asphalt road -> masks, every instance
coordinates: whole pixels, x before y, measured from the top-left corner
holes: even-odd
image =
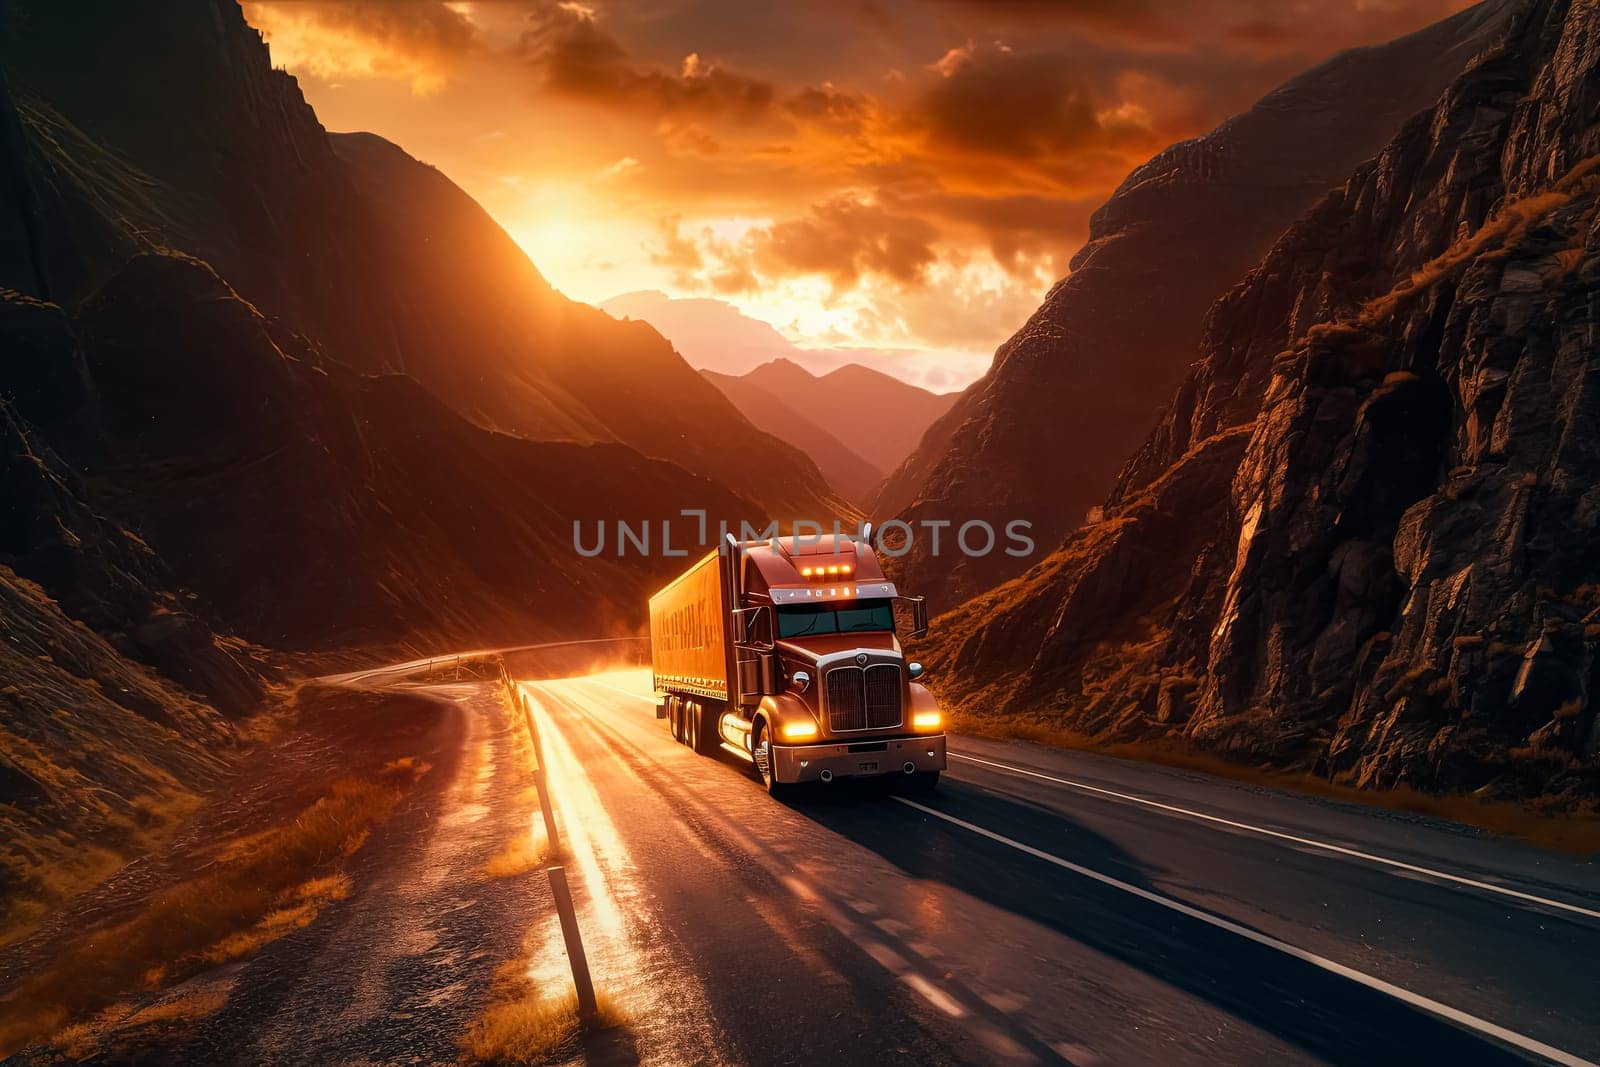
[[[931,799],[835,784],[786,805],[769,800],[739,759],[696,757],[654,719],[645,670],[524,684],[535,700],[561,820],[573,844],[581,915],[599,983],[630,1011],[629,1050],[644,1062],[733,1062],[1404,1063],[1582,1062],[1600,1060],[1600,870],[1595,866],[1430,820],[1291,795],[1179,771],[1019,743],[951,738],[952,768]],[[552,925],[546,972],[557,981],[564,963]]]
[[[628,1021],[568,1057],[592,1064],[974,1063],[1199,1064],[1600,1062],[1600,868],[1427,819],[1292,795],[1174,770],[1030,745],[951,737],[951,770],[932,797],[836,782],[781,805],[765,795],[746,762],[696,756],[654,718],[647,670],[520,683],[535,710],[578,917],[595,982]],[[497,682],[406,685],[434,709],[395,746],[432,767],[402,808],[351,861],[352,892],[305,927],[159,996],[222,1004],[155,1045],[107,1062],[284,1063],[454,1063],[461,1037],[482,1013],[496,970],[512,964],[552,995],[571,989],[569,964],[543,869],[487,878],[493,859],[519,838],[544,843],[517,722]],[[349,737],[306,738],[307,750],[335,760]],[[355,680],[392,684],[408,672],[387,669]]]

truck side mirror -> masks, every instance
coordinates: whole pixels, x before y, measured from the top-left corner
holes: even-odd
[[[811,682],[811,677],[809,673],[804,671],[796,671],[791,677],[791,682],[796,689],[802,693],[806,692]]]
[[[912,616],[912,627],[907,636],[912,639],[920,638],[926,634],[928,629],[928,618],[925,598],[920,596],[914,597],[901,596],[896,599],[905,603],[910,609]]]
[[[907,671],[908,677],[914,680],[920,677],[924,672],[924,666],[919,662],[913,661],[908,664]]]

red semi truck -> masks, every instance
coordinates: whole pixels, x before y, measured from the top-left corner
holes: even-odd
[[[795,783],[897,774],[913,789],[932,789],[947,763],[942,718],[933,695],[917,681],[922,666],[905,660],[896,630],[896,601],[909,608],[911,638],[927,631],[923,599],[899,597],[868,544],[839,534],[740,542],[730,535],[723,547],[705,556],[651,598],[649,607],[654,685],[659,695],[658,716],[667,720],[674,738],[704,755],[724,750],[753,762],[768,792],[779,793]]]

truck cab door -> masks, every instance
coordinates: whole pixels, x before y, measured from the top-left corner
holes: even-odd
[[[733,613],[733,621],[738,701],[741,705],[757,704],[762,697],[778,692],[778,672],[773,629],[773,616],[771,607],[763,606],[739,609]]]

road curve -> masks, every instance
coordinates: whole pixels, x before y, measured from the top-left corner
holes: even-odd
[[[769,800],[736,758],[703,759],[675,743],[652,715],[648,671],[635,671],[525,683],[550,751],[557,810],[588,862],[578,879],[588,925],[605,928],[595,977],[633,1007],[630,1045],[644,1062],[806,1063],[824,1061],[1179,1063],[1595,1062],[1600,1059],[1594,961],[1600,958],[1600,873],[1595,866],[1435,821],[1212,779],[1202,775],[1019,743],[952,737],[950,773],[931,799],[847,786],[818,790],[787,806]]]

